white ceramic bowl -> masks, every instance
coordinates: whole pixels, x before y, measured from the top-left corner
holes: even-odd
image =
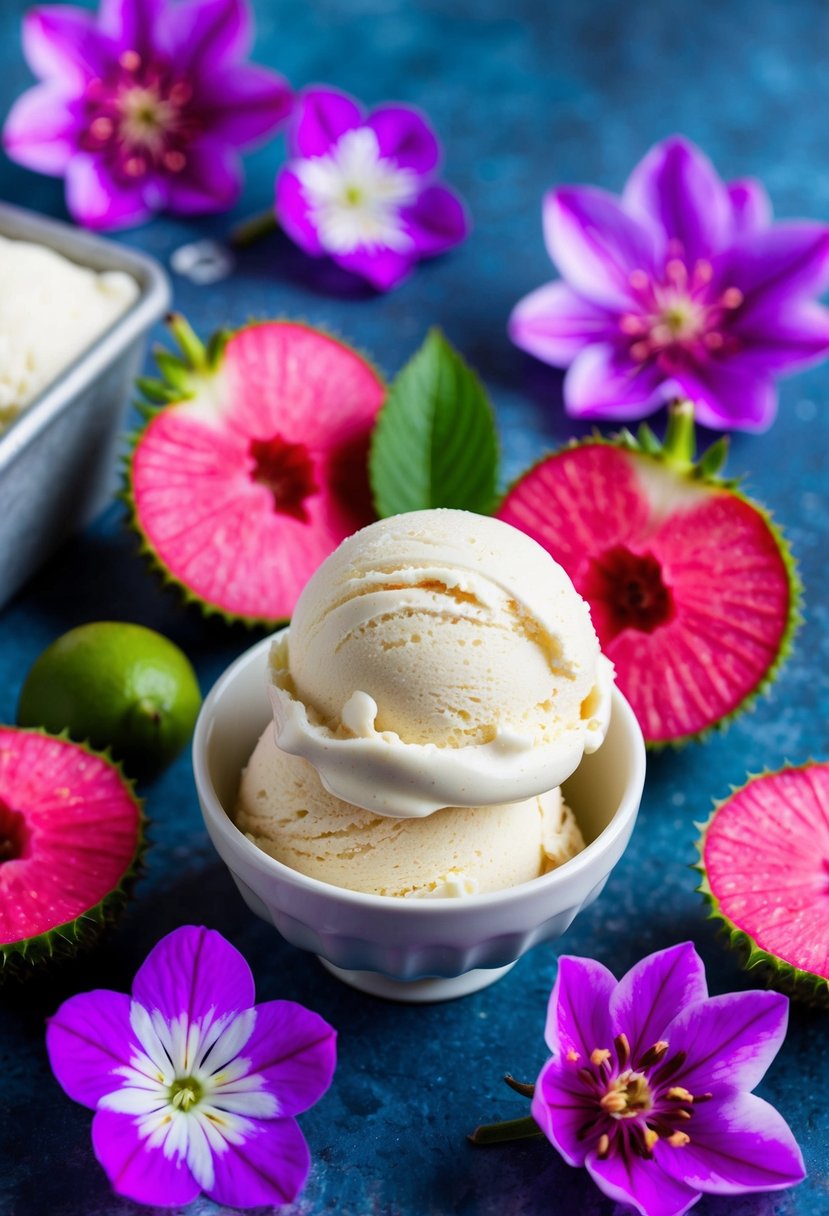
[[[349,891],[300,874],[264,853],[236,828],[228,814],[235,801],[240,774],[271,714],[265,683],[270,638],[248,649],[219,679],[204,702],[195,730],[193,746],[194,775],[207,831],[248,906],[294,945],[318,955],[330,971],[360,990],[400,1000],[429,1001],[464,995],[495,981],[536,943],[562,936],[580,910],[597,897],[629,841],[637,813],[645,777],[645,753],[641,732],[627,701],[614,689],[611,725],[604,746],[584,760],[564,788],[588,844],[584,851],[558,869],[520,886],[464,899],[407,900]]]

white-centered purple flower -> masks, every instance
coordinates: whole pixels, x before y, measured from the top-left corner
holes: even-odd
[[[545,1037],[553,1054],[538,1078],[531,1108],[533,1118],[570,1166],[585,1166],[604,1193],[648,1216],[681,1216],[705,1193],[729,1195],[789,1187],[805,1177],[802,1157],[789,1127],[775,1109],[751,1092],[762,1078],[785,1038],[789,1001],[778,993],[756,991],[709,997],[702,963],[690,942],[646,956],[619,981],[600,963],[582,958],[562,956],[549,1006]]]
[[[65,177],[67,205],[74,219],[90,228],[115,228],[140,223],[161,209],[191,215],[227,209],[237,200],[243,182],[239,151],[271,134],[288,116],[292,103],[291,89],[279,74],[247,62],[254,24],[245,0],[101,0],[97,15],[65,4],[31,9],[23,21],[23,48],[29,66],[41,82],[21,96],[10,111],[2,136],[9,157],[38,172]]]
[[[544,231],[548,251],[563,278],[531,293],[517,304],[510,319],[510,335],[517,345],[553,366],[566,367],[564,405],[571,416],[622,421],[644,417],[675,396],[693,400],[698,421],[708,427],[763,430],[774,420],[777,402],[774,378],[823,357],[829,350],[829,311],[813,300],[829,286],[829,226],[801,221],[771,224],[771,205],[761,184],[747,180],[725,184],[699,148],[676,136],[655,146],[634,169],[620,198],[593,187],[562,187],[544,197]]]
[[[245,960],[218,932],[185,925],[158,942],[135,976],[131,996],[101,989],[68,998],[49,1022],[46,1043],[54,1074],[69,1097],[95,1110],[92,1128],[93,1148],[115,1191],[144,1204],[170,1206],[187,1204],[203,1191],[216,1201],[236,1208],[291,1203],[302,1188],[310,1163],[307,1145],[293,1117],[316,1102],[328,1088],[335,1068],[335,1032],[320,1016],[293,1002],[273,1001],[254,1006],[253,978]]]
[[[279,221],[289,237],[311,256],[327,255],[343,267],[365,278],[379,290],[389,290],[405,277],[419,259],[441,253],[465,239],[469,225],[462,202],[449,188],[434,181],[440,158],[439,143],[424,116],[407,105],[384,105],[365,116],[357,102],[345,94],[329,88],[312,88],[301,94],[289,132],[290,159],[277,177],[276,208]]]

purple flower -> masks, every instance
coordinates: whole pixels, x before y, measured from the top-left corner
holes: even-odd
[[[419,259],[439,254],[465,239],[469,226],[463,203],[449,188],[433,182],[440,159],[440,146],[425,117],[413,108],[395,104],[378,107],[366,117],[357,102],[345,94],[329,88],[312,88],[301,94],[289,134],[291,157],[277,178],[276,208],[279,221],[292,240],[311,256],[329,255],[336,263],[366,279],[378,290],[388,290],[403,279]]]
[[[569,1164],[586,1167],[605,1195],[632,1206],[645,1216],[680,1216],[704,1193],[731,1194],[787,1188],[805,1177],[802,1157],[788,1125],[768,1103],[750,1093],[762,1078],[784,1039],[789,1002],[779,994],[763,991],[709,997],[702,963],[690,942],[647,956],[619,981],[598,961],[562,956],[549,1006],[545,1037],[553,1055],[539,1075],[531,1108],[536,1123]]]
[[[509,328],[513,342],[546,362],[568,369],[564,383],[565,407],[571,416],[623,420],[644,417],[672,397],[687,397],[694,402],[698,421],[709,427],[761,430],[771,425],[777,408],[773,377],[822,357],[829,349],[829,312],[812,299],[829,285],[829,226],[808,222],[771,223],[771,206],[762,185],[750,180],[724,184],[707,158],[691,143],[677,136],[655,146],[633,171],[620,198],[591,187],[567,187],[549,192],[544,201],[544,229],[548,250],[563,278],[526,296],[514,309]]]
[[[244,0],[100,0],[98,15],[63,4],[32,9],[23,20],[23,49],[29,65],[41,82],[18,98],[4,125],[4,145],[9,157],[41,173],[65,177],[68,209],[77,222],[98,230],[138,224],[160,209],[189,215],[222,210],[234,204],[241,190],[241,165],[238,150],[272,133],[288,115],[292,102],[290,88],[278,74],[245,62],[254,27]]]
[[[93,1148],[115,1191],[146,1205],[184,1206],[203,1190],[218,1203],[239,1207],[291,1203],[301,1189],[309,1168],[308,1148],[293,1116],[315,1103],[328,1088],[335,1066],[335,1032],[321,1017],[290,1001],[271,1001],[254,1007],[253,977],[243,957],[217,932],[188,925],[169,934],[155,946],[134,978],[132,996],[100,989],[66,1000],[48,1024],[47,1047],[53,1072],[69,1097],[96,1110],[92,1126]]]

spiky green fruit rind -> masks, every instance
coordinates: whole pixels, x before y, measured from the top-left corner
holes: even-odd
[[[60,961],[93,944],[123,910],[140,869],[146,846],[144,806],[118,763],[108,754],[61,736],[27,728],[0,726],[0,893],[0,980],[28,978],[48,963]]]
[[[649,748],[681,745],[727,725],[769,689],[789,651],[799,622],[801,589],[790,547],[767,511],[721,473],[728,446],[721,439],[696,459],[692,408],[686,402],[672,407],[664,443],[644,423],[636,436],[625,430],[614,436],[592,435],[547,455],[519,477],[507,493],[496,515],[530,534],[562,564],[589,605],[602,646],[616,666],[618,684],[635,710]]]
[[[717,803],[707,822],[699,825],[701,834],[696,844],[699,859],[693,867],[702,875],[698,890],[707,904],[709,919],[715,920],[745,969],[762,982],[814,1007],[829,1008],[829,889],[825,862],[829,854],[829,764],[812,762],[751,775],[742,787],[734,787],[728,797]]]
[[[366,470],[370,434],[385,393],[385,383],[371,363],[342,341],[313,326],[289,320],[254,321],[232,334],[224,331],[204,344],[179,315],[169,321],[181,353],[156,355],[162,380],[141,381],[150,399],[145,405],[146,427],[133,438],[127,461],[124,497],[143,552],[166,581],[205,614],[250,627],[273,627],[289,618],[301,588],[320,563],[348,535],[374,518]]]

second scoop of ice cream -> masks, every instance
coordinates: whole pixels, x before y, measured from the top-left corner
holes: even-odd
[[[338,800],[323,788],[315,771],[305,760],[279,752],[270,725],[261,737],[241,780],[234,820],[263,851],[296,870],[331,884],[373,894],[403,897],[442,897],[481,894],[531,881],[577,854],[585,846],[577,825],[557,789],[520,803],[476,808],[443,808],[427,818],[407,821],[380,816]]]
[[[601,655],[587,606],[563,571],[534,540],[501,521],[456,510],[436,509],[381,520],[346,540],[309,581],[297,604],[287,640],[275,645],[272,655],[273,699],[279,747],[312,762],[328,790],[350,802],[392,816],[424,815],[448,805],[471,806],[519,800],[559,785],[576,767],[584,751],[592,751],[603,741],[609,715],[610,667]]]

